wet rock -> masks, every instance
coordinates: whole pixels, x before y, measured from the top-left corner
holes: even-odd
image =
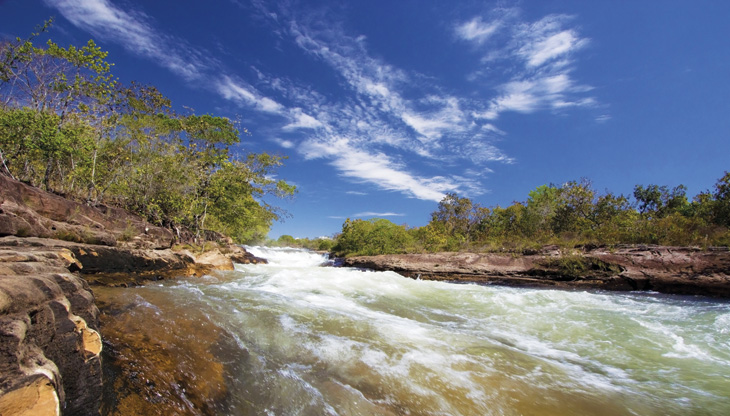
[[[266,264],[269,262],[267,260],[259,257],[257,257],[247,251],[243,247],[236,245],[229,245],[226,250],[226,254],[234,263],[245,264]]]
[[[4,415],[23,416],[50,415],[60,415],[60,403],[59,398],[53,383],[46,375],[38,374],[34,380],[8,392],[0,397],[0,414]]]
[[[222,270],[234,270],[234,266],[232,260],[228,256],[224,254],[218,249],[213,249],[200,254],[194,256],[195,263],[202,264],[210,265],[213,269]]]
[[[0,246],[0,414],[54,415],[59,413],[92,415],[99,413],[101,394],[101,339],[97,331],[99,311],[88,285],[83,279],[68,272],[69,267],[79,267],[66,248]]]

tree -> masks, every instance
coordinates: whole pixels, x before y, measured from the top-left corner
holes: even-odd
[[[78,173],[91,163],[95,151],[93,114],[109,102],[111,94],[116,82],[110,72],[111,64],[106,61],[107,52],[102,51],[91,40],[81,48],[71,47],[63,48],[49,40],[44,48],[34,47],[32,40],[51,25],[50,20],[38,31],[25,40],[18,39],[0,46],[0,96],[3,115],[3,129],[12,136],[4,138],[0,152],[0,158],[6,172],[32,183],[42,183],[47,190],[73,192],[78,180],[82,181],[89,179]],[[14,173],[15,167],[10,165],[18,165],[19,170]],[[10,153],[14,162],[21,159],[21,163],[12,163]]]
[[[281,235],[277,240],[277,244],[280,246],[284,246],[293,247],[296,243],[296,241],[294,237],[290,235]]]
[[[354,220],[347,219],[343,225],[342,231],[337,238],[333,250],[338,256],[353,255],[371,255],[404,253],[412,243],[411,237],[404,226],[397,225],[386,219],[374,218],[369,220],[358,219]]]
[[[479,205],[474,203],[469,198],[460,198],[454,193],[448,193],[440,202],[436,211],[431,214],[431,223],[439,225],[453,242],[457,246],[467,246],[476,238],[478,227],[489,214],[489,210]]]
[[[568,182],[561,187],[559,195],[558,202],[553,219],[552,224],[553,229],[556,234],[567,232],[577,233],[590,228],[591,219],[593,212],[595,193],[591,186],[591,182],[584,178],[580,182],[572,181]]]
[[[551,226],[560,203],[560,199],[561,190],[553,185],[542,185],[529,193],[528,198],[525,204],[525,212],[521,219],[521,229],[527,237],[546,237],[552,234]]]
[[[595,237],[599,242],[613,244],[629,241],[634,225],[638,219],[636,212],[631,206],[627,197],[623,195],[617,195],[607,192],[596,200],[592,216],[593,228]]]
[[[730,172],[726,171],[723,177],[718,180],[715,185],[715,190],[712,195],[715,201],[714,208],[714,222],[719,225],[730,227]]]
[[[686,187],[681,184],[671,189],[666,186],[650,185],[644,187],[640,185],[636,185],[634,189],[634,198],[636,199],[639,212],[648,217],[652,217],[661,218],[675,212],[679,212],[688,207],[689,203],[686,196]]]
[[[177,114],[172,108],[171,102],[154,87],[132,83],[129,87],[119,84],[110,72],[111,64],[106,61],[107,54],[90,41],[82,47],[61,47],[51,41],[43,48],[32,45],[37,33],[26,39],[0,44],[0,172],[36,185],[43,184],[46,189],[85,199],[90,204],[105,202],[120,206],[142,215],[150,222],[175,229],[188,228],[198,239],[207,230],[222,232],[241,242],[256,240],[265,236],[273,221],[281,219],[287,213],[265,202],[268,196],[287,198],[297,189],[284,181],[271,179],[285,158],[264,153],[241,156],[233,153],[231,148],[240,142],[241,131],[236,123],[226,118],[207,114]]]

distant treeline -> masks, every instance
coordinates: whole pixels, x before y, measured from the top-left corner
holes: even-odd
[[[331,251],[335,243],[334,239],[323,237],[313,239],[307,238],[296,238],[290,235],[281,235],[277,240],[270,239],[265,242],[265,246],[276,247],[288,247],[301,248],[319,251]]]
[[[332,250],[339,255],[367,255],[448,251],[506,251],[517,252],[536,249],[545,245],[554,244],[565,247],[588,245],[647,244],[683,246],[730,246],[730,173],[725,172],[712,189],[697,195],[690,201],[687,196],[685,186],[636,185],[631,196],[595,192],[588,180],[572,181],[562,185],[543,185],[530,192],[526,200],[506,207],[485,207],[455,194],[447,194],[432,214],[427,226],[410,228],[405,225],[397,225],[385,219],[346,220]]]
[[[50,41],[43,47],[35,47],[32,41],[48,28],[49,22],[28,38],[0,43],[0,173],[31,184],[93,205],[103,203],[119,206],[141,215],[154,224],[179,230],[185,228],[200,236],[203,230],[219,231],[242,243],[265,238],[272,223],[282,212],[260,200],[265,195],[284,197],[293,194],[296,189],[285,182],[270,179],[274,170],[282,164],[282,158],[264,153],[239,155],[233,151],[241,133],[235,121],[211,115],[180,114],[173,111],[171,102],[154,87],[139,84],[123,85],[111,74],[111,64],[106,61],[107,53],[100,50],[91,40],[84,46],[63,48]]]

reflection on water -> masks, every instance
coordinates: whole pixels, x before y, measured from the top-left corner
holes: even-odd
[[[325,259],[307,252],[253,248],[254,254],[271,260],[269,265],[238,265],[236,271],[127,289],[93,288],[102,306],[102,334],[107,344],[105,362],[109,389],[103,410],[109,414],[429,415],[730,415],[730,304],[670,296],[594,293],[465,285],[407,279],[393,273],[365,272],[342,268],[318,267]]]

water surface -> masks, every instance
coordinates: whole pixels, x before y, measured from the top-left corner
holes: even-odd
[[[102,333],[107,341],[107,378],[115,380],[105,402],[105,413],[304,415],[730,415],[730,303],[678,296],[510,288],[413,280],[388,272],[370,272],[347,268],[319,267],[326,259],[316,254],[297,250],[250,248],[254,255],[270,259],[269,265],[237,265],[235,270],[201,278],[187,278],[128,289],[94,288],[104,308]]]

